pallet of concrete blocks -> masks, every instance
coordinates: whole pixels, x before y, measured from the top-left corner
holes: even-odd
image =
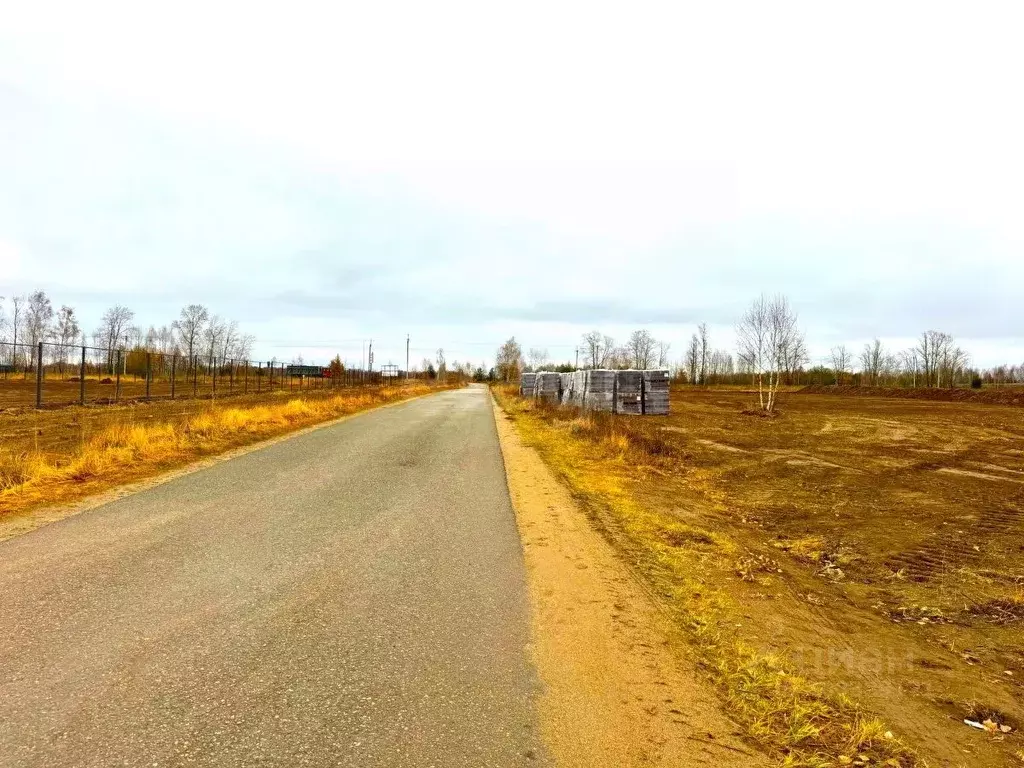
[[[643,370],[644,388],[643,400],[644,404],[644,414],[649,415],[669,415],[669,400],[670,372],[665,369]]]
[[[568,404],[571,396],[572,379],[573,375],[572,373],[560,373],[560,387],[559,402],[564,405]]]
[[[538,372],[535,379],[534,396],[542,400],[556,404],[559,404],[560,392],[560,374],[556,372]]]
[[[641,415],[643,411],[642,402],[642,389],[644,381],[643,371],[637,370],[621,370],[616,372],[616,384],[614,412],[626,415]]]
[[[534,390],[536,374],[531,372],[525,372],[521,374],[520,395],[532,397],[534,394]]]
[[[616,370],[593,369],[584,372],[583,388],[580,394],[580,404],[583,409],[605,411],[612,411],[616,386]]]
[[[562,400],[562,404],[577,407],[583,407],[583,394],[587,371],[579,370],[566,375],[568,376],[567,382],[563,387]]]

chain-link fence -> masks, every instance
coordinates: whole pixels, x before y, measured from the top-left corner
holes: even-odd
[[[45,407],[78,404],[110,404],[129,401],[186,398],[209,398],[286,390],[295,392],[361,386],[388,386],[405,379],[403,371],[383,372],[233,359],[173,353],[164,354],[137,349],[112,349],[44,343],[29,345],[0,342],[0,407],[26,406]]]

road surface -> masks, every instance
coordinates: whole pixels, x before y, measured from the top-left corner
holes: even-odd
[[[62,766],[490,766],[545,765],[534,705],[539,683],[529,661],[529,616],[522,557],[487,392],[475,387],[419,399],[289,439],[0,543],[0,766]]]

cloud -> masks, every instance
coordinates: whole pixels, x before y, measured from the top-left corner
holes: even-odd
[[[1022,284],[1024,105],[1011,97],[1024,56],[1014,36],[1021,12],[1011,5],[967,14],[927,2],[885,6],[652,4],[625,16],[590,4],[524,5],[502,12],[474,3],[384,6],[301,3],[287,12],[232,4],[183,4],[159,19],[138,3],[104,3],[54,8],[30,3],[11,10],[0,33],[0,229],[0,295],[42,287],[95,323],[106,304],[128,303],[142,324],[169,322],[182,304],[198,301],[245,323],[266,346],[346,345],[371,335],[398,343],[412,326],[425,348],[445,346],[475,357],[515,332],[529,345],[571,351],[583,331],[595,326],[619,336],[648,324],[681,351],[696,322],[711,322],[721,345],[729,347],[735,317],[760,292],[786,292],[800,312],[815,354],[877,335],[899,342],[934,327],[974,340],[987,363],[1024,357],[1014,290]]]

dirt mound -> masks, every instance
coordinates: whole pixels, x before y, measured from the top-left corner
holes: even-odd
[[[837,395],[851,397],[871,397],[894,398],[951,402],[971,402],[1010,405],[1024,405],[1024,388],[1015,387],[974,389],[873,387],[845,385],[810,385],[799,390],[794,394]]]

